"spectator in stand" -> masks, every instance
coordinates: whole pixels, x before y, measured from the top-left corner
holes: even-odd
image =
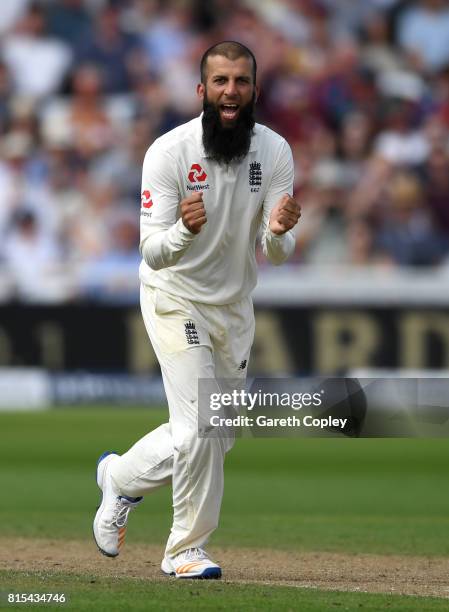
[[[18,21],[23,17],[31,2],[31,0],[2,0],[1,6],[0,35],[1,36],[14,29]]]
[[[165,74],[176,62],[181,61],[189,52],[194,43],[194,34],[192,26],[193,17],[191,8],[188,3],[180,3],[168,2],[160,4],[160,11],[152,16],[151,20],[147,22],[145,28],[142,32],[142,41],[154,71],[163,79]]]
[[[274,130],[287,135],[290,144],[302,143],[305,145],[313,133],[323,125],[323,121],[311,102],[310,84],[298,70],[289,69],[288,59],[284,58],[278,69],[268,73],[262,83],[261,89],[262,93],[260,105],[260,113],[265,123]]]
[[[77,48],[83,38],[88,38],[92,27],[92,19],[90,14],[87,10],[85,0],[59,0],[51,2],[46,5],[46,16],[49,35],[53,36],[70,44],[73,49]]]
[[[363,0],[363,3],[358,0],[327,0],[320,0],[330,13],[329,22],[334,37],[346,39],[356,36],[365,23],[378,16],[383,15],[397,4],[398,0]]]
[[[302,227],[297,236],[298,249],[305,263],[325,265],[338,263],[345,261],[347,252],[346,225],[346,211],[347,187],[342,166],[335,158],[321,161],[315,165],[310,184],[304,192],[302,203]]]
[[[371,140],[373,129],[373,124],[368,115],[359,111],[355,111],[346,115],[344,119],[339,133],[338,146],[344,174],[347,185],[352,189],[358,184],[363,173],[365,162],[371,148]]]
[[[418,71],[433,73],[441,69],[449,63],[449,7],[446,0],[421,0],[406,9],[400,18],[399,25],[398,40],[400,45],[407,54],[413,68]]]
[[[238,3],[234,10],[230,11],[226,19],[217,25],[216,39],[228,40],[238,40],[252,49],[257,58],[257,71],[260,82],[265,80],[268,72],[275,72],[276,67],[279,63],[279,59],[283,57],[288,46],[288,39],[283,34],[272,27],[261,15],[259,9],[260,3],[256,3],[249,9],[246,3]]]
[[[133,103],[135,117],[144,118],[150,124],[151,130],[155,135],[159,135],[174,128],[182,123],[188,120],[187,116],[172,106],[169,93],[163,83],[154,75],[149,75],[136,84],[133,91],[134,95]]]
[[[73,147],[72,134],[65,124],[60,124],[56,122],[48,122],[42,126],[41,134],[42,152],[45,173],[43,183],[39,192],[39,201],[41,205],[41,210],[45,210],[47,219],[47,225],[51,225],[51,231],[60,246],[61,256],[63,260],[69,263],[76,263],[84,260],[84,254],[79,252],[77,240],[74,235],[74,229],[82,218],[89,214],[90,205],[85,193],[85,183],[83,166]]]
[[[102,74],[96,65],[81,65],[73,73],[73,94],[69,108],[68,119],[71,126],[75,149],[81,158],[88,162],[107,150],[114,144],[114,132],[111,120],[106,110],[104,97]]]
[[[46,279],[51,276],[51,272],[56,269],[60,261],[58,245],[50,234],[44,232],[33,212],[25,208],[19,208],[14,215],[5,243],[4,252],[6,263],[15,276],[19,297],[27,301],[40,300],[47,297],[49,287]]]
[[[6,126],[9,116],[9,108],[13,91],[12,77],[5,63],[0,60],[0,133],[2,133],[6,130]]]
[[[405,59],[401,55],[393,46],[390,39],[390,24],[386,14],[382,13],[375,13],[367,19],[362,24],[360,39],[361,47],[360,61],[363,68],[370,70],[376,75],[392,71],[396,72],[406,67]]]
[[[192,7],[187,3],[180,2],[176,3],[165,3],[159,15],[147,22],[145,29],[140,33],[153,74],[165,91],[171,107],[181,119],[181,123],[191,117],[197,115],[199,110],[198,101],[195,91],[198,78],[195,51],[200,35],[194,36],[194,17]]]
[[[143,51],[138,38],[133,34],[124,31],[121,25],[120,3],[109,0],[105,7],[98,14],[92,30],[88,30],[80,41],[76,54],[76,64],[94,64],[101,70],[103,89],[106,94],[119,93],[127,93],[133,84],[133,70],[132,66],[134,62],[140,63]]]
[[[359,64],[359,54],[358,47],[353,42],[337,43],[332,49],[332,53],[327,64],[317,79],[312,93],[314,106],[316,106],[324,119],[334,130],[338,129],[347,113],[360,109],[371,109],[375,93],[375,86],[369,74],[363,72]]]
[[[109,223],[114,216],[116,210],[120,208],[121,202],[118,197],[118,190],[115,184],[95,182],[87,175],[82,190],[87,204],[84,208],[83,214],[74,219],[70,231],[72,249],[81,263],[87,264],[104,256],[104,254],[112,249]]]
[[[377,248],[396,265],[424,266],[440,264],[445,254],[445,245],[439,232],[434,228],[429,210],[426,209],[422,185],[415,175],[402,170],[393,176],[387,191],[387,200],[376,241]]]
[[[385,117],[384,128],[379,134],[374,145],[375,153],[380,157],[393,164],[416,166],[424,162],[429,153],[429,145],[425,134],[419,127],[416,103],[411,101],[398,98],[387,100],[385,106]]]
[[[435,105],[435,110],[436,116],[440,119],[444,126],[445,130],[449,129],[449,64],[441,70],[433,79],[433,98]]]
[[[358,266],[392,266],[391,259],[383,255],[377,250],[375,242],[376,236],[376,231],[371,219],[368,217],[361,216],[352,218],[347,224],[346,234],[347,248],[346,257],[343,263]]]
[[[33,195],[32,199],[29,194],[34,194],[36,184],[34,180],[35,174],[32,167],[34,160],[33,156],[34,144],[33,137],[29,132],[20,130],[12,130],[2,137],[0,147],[0,238],[5,237],[11,219],[27,197],[35,201]]]
[[[90,261],[85,268],[82,280],[82,292],[88,297],[103,301],[113,300],[120,303],[135,303],[138,298],[139,288],[138,280],[133,273],[139,266],[141,259],[138,247],[139,237],[139,230],[135,212],[129,208],[118,208],[111,216],[108,221],[108,225],[111,238],[110,246],[104,253]]]
[[[425,190],[425,202],[432,217],[435,225],[444,236],[447,246],[449,246],[449,153],[447,145],[445,148],[434,149],[429,156],[423,168],[423,174]]]
[[[15,90],[18,94],[39,98],[43,98],[53,93],[58,92],[70,66],[72,59],[72,54],[69,46],[64,42],[48,36],[46,28],[45,15],[43,8],[38,4],[32,4],[25,15],[18,24],[15,31],[7,34],[4,39],[1,48],[3,58],[12,76]]]
[[[148,147],[148,142],[152,142],[155,138],[150,121],[144,117],[133,120],[129,128],[120,148],[113,148],[102,156],[96,161],[92,163],[90,175],[95,182],[99,181],[116,185],[119,198],[130,202],[134,209],[138,206],[141,187],[141,166]]]

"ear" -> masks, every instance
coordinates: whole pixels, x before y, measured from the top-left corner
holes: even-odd
[[[257,101],[259,97],[260,91],[260,87],[257,85],[255,85],[255,91],[254,102],[258,102]]]
[[[197,93],[198,97],[202,100],[204,100],[205,92],[205,85],[202,83],[201,83],[197,85]]]

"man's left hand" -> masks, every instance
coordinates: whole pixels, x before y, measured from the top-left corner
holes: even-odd
[[[288,194],[284,194],[271,212],[269,226],[272,233],[276,235],[281,235],[285,233],[296,225],[301,215],[301,208],[294,198]]]

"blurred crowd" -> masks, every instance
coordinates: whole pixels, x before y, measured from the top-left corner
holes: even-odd
[[[447,266],[449,252],[449,0],[171,0],[2,0],[0,17],[0,266],[14,281],[5,291],[21,299],[58,301],[82,297],[116,301],[136,300],[141,167],[146,148],[160,135],[201,112],[195,92],[203,50],[220,40],[235,39],[251,47],[257,58],[261,92],[256,118],[285,136],[293,149],[296,168],[295,192],[303,207],[294,261],[300,264],[346,264],[384,266]]]

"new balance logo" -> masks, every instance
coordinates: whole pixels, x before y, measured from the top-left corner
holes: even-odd
[[[200,344],[197,330],[196,329],[195,324],[194,322],[189,320],[184,324],[187,343],[191,345],[198,345]]]
[[[245,369],[247,364],[247,360],[243,360],[240,364],[238,368],[238,370],[243,370]]]

